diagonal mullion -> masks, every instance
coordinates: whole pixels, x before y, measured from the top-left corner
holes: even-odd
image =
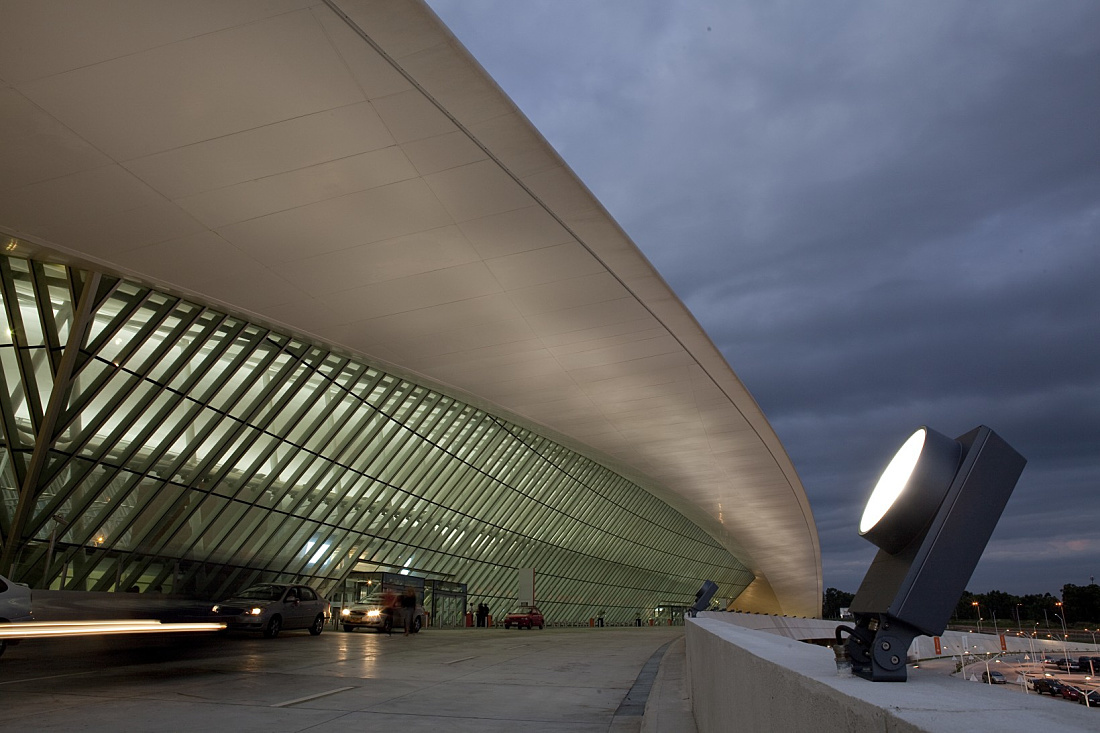
[[[66,345],[64,354],[58,369],[48,405],[38,429],[33,453],[21,486],[18,500],[0,560],[0,567],[6,570],[12,566],[17,551],[23,543],[24,527],[33,507],[33,502],[38,492],[41,471],[54,440],[56,422],[71,388],[73,373],[80,344],[85,338],[90,321],[95,292],[101,280],[99,274],[92,274],[85,283]]]

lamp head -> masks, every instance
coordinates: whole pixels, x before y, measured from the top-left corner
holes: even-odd
[[[908,438],[884,470],[868,501],[861,519],[859,530],[861,535],[887,552],[896,553],[911,543],[928,526],[945,497],[957,470],[962,450],[960,443],[922,426]]]

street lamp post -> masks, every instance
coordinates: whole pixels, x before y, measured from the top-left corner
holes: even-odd
[[[1067,673],[1068,673],[1070,664],[1068,654],[1068,650],[1066,644],[1066,642],[1068,635],[1064,618],[1059,613],[1054,615],[1060,620],[1063,628],[1063,649],[1067,667]]]
[[[971,604],[977,608],[978,632],[982,634],[980,605],[976,600]]]

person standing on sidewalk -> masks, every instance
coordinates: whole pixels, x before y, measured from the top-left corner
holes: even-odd
[[[415,589],[411,586],[406,586],[405,590],[400,599],[400,603],[404,625],[404,635],[409,635],[415,618],[415,611],[417,600]]]

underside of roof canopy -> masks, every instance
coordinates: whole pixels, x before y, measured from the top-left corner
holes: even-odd
[[[797,474],[762,412],[694,318],[603,207],[425,4],[416,0],[278,0],[92,3],[75,1],[0,5],[6,40],[0,47],[0,231],[22,240],[18,253],[93,267],[199,300],[386,365],[531,427],[626,475],[694,520],[748,566],[757,576],[735,608],[816,617],[822,590],[819,542],[811,511]]]

